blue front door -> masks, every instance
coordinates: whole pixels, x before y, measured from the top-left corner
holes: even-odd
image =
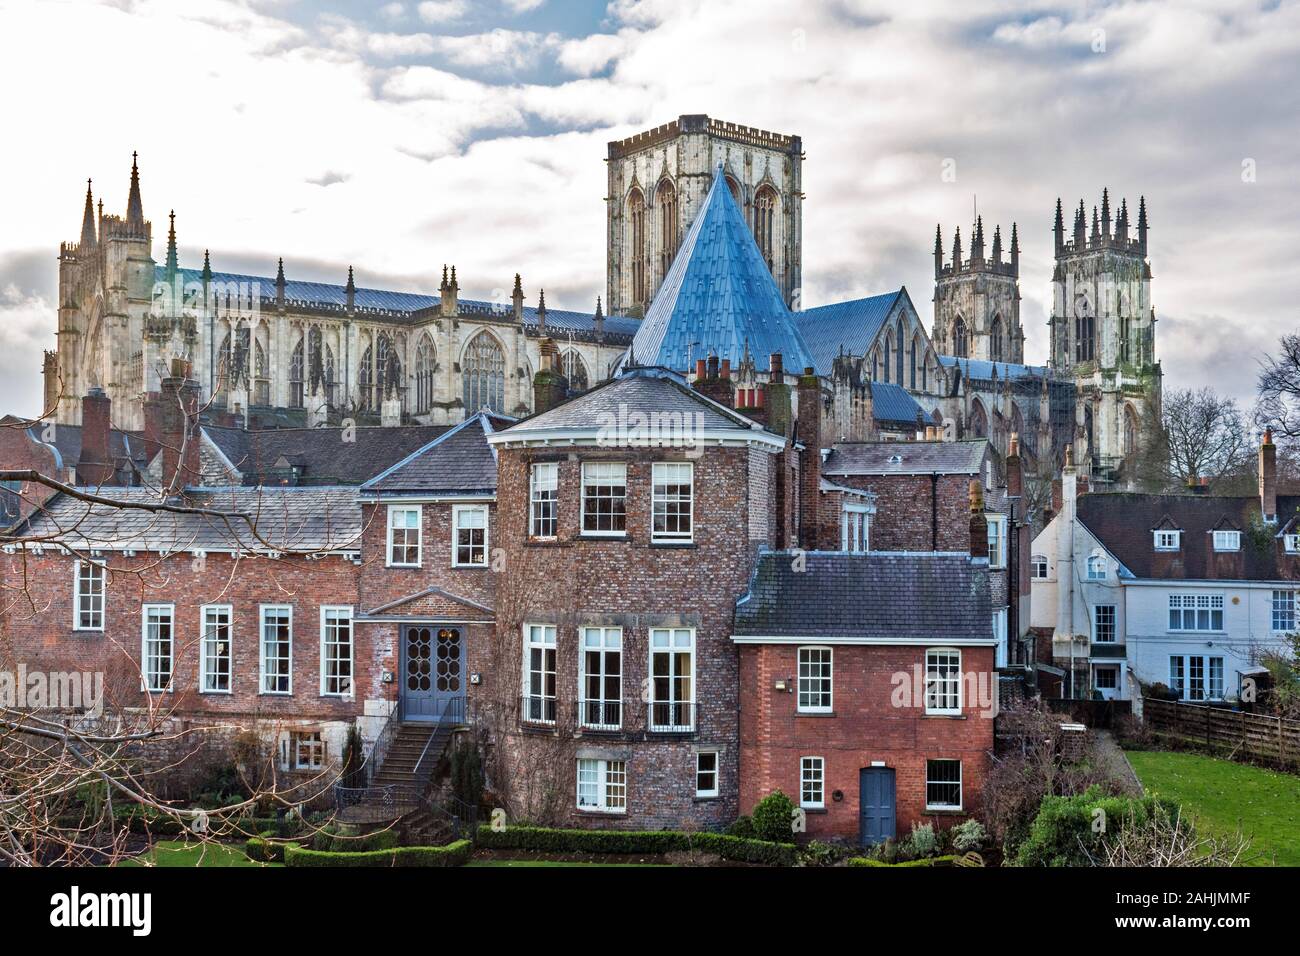
[[[448,706],[451,699],[464,697],[463,677],[465,649],[462,630],[457,627],[419,624],[405,626],[403,635],[402,719],[418,721],[437,721],[445,712],[451,719],[454,706]]]
[[[860,844],[864,846],[880,843],[896,835],[895,802],[895,770],[881,766],[860,769]]]

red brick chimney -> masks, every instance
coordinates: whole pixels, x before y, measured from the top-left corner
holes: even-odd
[[[987,520],[984,513],[983,485],[981,479],[975,478],[969,481],[970,533],[970,553],[973,558],[988,558],[988,539]]]
[[[1269,523],[1277,523],[1277,467],[1276,463],[1277,451],[1272,437],[1271,428],[1266,428],[1259,451],[1258,473],[1259,489],[1263,519]]]
[[[821,458],[821,427],[822,401],[820,380],[813,368],[807,367],[799,378],[797,388],[797,411],[798,439],[804,447],[800,460],[799,521],[799,543],[806,550],[816,550],[818,546],[818,517],[820,497]]]
[[[77,481],[83,485],[95,487],[115,484],[115,469],[110,449],[111,400],[100,387],[92,387],[82,400],[82,441],[80,458],[76,465]]]
[[[700,393],[729,408],[735,408],[735,385],[730,376],[730,359],[719,361],[718,355],[710,355],[707,360],[697,360],[696,371],[697,375],[692,387]],[[702,365],[704,372],[701,378]]]
[[[160,398],[161,438],[163,460],[162,485],[167,495],[179,494],[184,488],[199,484],[200,474],[199,384],[191,378],[190,362],[175,357],[171,364],[171,375],[162,380]]]

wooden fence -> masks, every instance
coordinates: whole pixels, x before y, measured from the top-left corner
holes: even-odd
[[[1216,750],[1224,750],[1286,765],[1300,765],[1300,721],[1249,713],[1218,707],[1148,698],[1143,698],[1143,718],[1151,730],[1184,738]]]

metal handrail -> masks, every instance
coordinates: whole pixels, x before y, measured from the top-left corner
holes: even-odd
[[[695,729],[695,702],[675,700],[652,700],[647,703],[647,730],[652,733],[693,733]]]
[[[558,710],[558,700],[557,696],[535,695],[524,694],[521,698],[521,704],[520,721],[527,723],[553,725],[557,722]]]
[[[616,731],[622,728],[623,702],[619,699],[578,699],[576,705],[579,727],[585,730],[608,731]]]
[[[413,774],[417,779],[421,779],[420,772],[436,740],[444,742],[450,733],[450,726],[458,725],[464,722],[465,704],[466,700],[464,696],[450,697],[445,702],[434,729],[429,738],[413,770]]]

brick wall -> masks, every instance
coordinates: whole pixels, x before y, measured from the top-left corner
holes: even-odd
[[[993,743],[993,719],[982,710],[977,695],[967,688],[962,717],[926,717],[921,706],[897,707],[892,704],[894,674],[907,674],[910,688],[914,665],[924,666],[924,647],[835,646],[833,661],[833,714],[804,715],[796,713],[797,694],[773,689],[777,680],[798,679],[796,645],[743,645],[740,650],[741,812],[749,813],[760,798],[778,788],[799,803],[801,757],[818,755],[825,760],[825,810],[807,812],[807,833],[814,838],[837,837],[857,841],[859,830],[859,772],[879,761],[896,771],[896,820],[899,834],[907,834],[914,822],[932,822],[945,827],[979,811]],[[926,759],[958,759],[962,761],[963,813],[925,811]],[[963,649],[962,671],[984,676],[984,687],[990,687],[994,651],[982,647]]]

